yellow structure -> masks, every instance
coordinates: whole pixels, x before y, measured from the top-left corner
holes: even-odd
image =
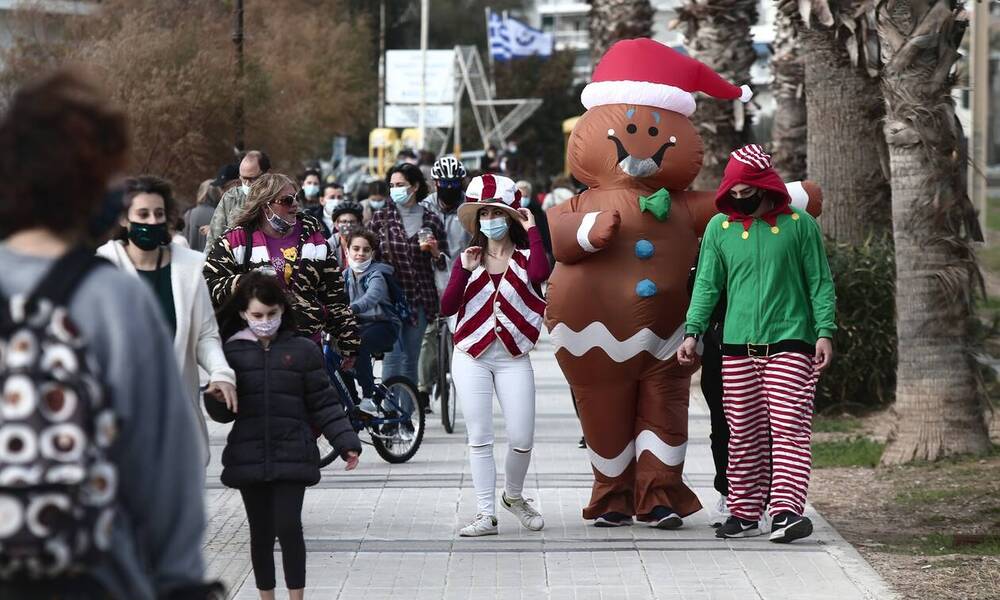
[[[382,180],[395,161],[395,157],[403,145],[395,129],[389,128],[376,128],[371,131],[369,137],[369,151],[368,174]]]

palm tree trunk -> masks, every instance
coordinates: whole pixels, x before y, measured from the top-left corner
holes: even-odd
[[[805,76],[808,129],[807,138],[807,166],[809,178],[818,182],[823,189],[825,199],[822,219],[824,232],[838,242],[860,244],[871,234],[888,234],[891,227],[891,216],[888,177],[883,168],[886,158],[885,141],[878,133],[884,112],[884,106],[877,78],[869,76],[863,68],[853,64],[842,41],[838,40],[833,28],[815,26],[800,31],[801,52],[805,59]]]
[[[772,64],[774,79],[773,87],[776,103],[772,132],[772,155],[775,167],[787,182],[806,179],[807,135],[807,115],[805,99],[805,71],[804,62],[799,50],[798,34],[801,24],[797,4],[792,0],[778,2]]]
[[[970,240],[977,230],[974,210],[964,191],[965,166],[959,152],[961,133],[954,113],[952,68],[958,57],[958,48],[967,23],[960,4],[952,0],[880,0],[878,4],[878,32],[885,63],[881,80],[886,104],[885,136],[888,142],[892,174],[892,212],[897,272],[896,285],[899,358],[894,427],[881,463],[895,464],[918,460],[933,460],[952,454],[987,452],[990,446],[983,414],[982,393],[971,354],[970,324],[973,317],[973,291],[980,278]]]
[[[652,23],[655,12],[649,0],[587,0],[591,6],[588,21],[592,58],[595,65],[613,43],[623,39],[646,37],[652,37]]]
[[[691,0],[677,10],[677,22],[682,26],[687,48],[693,56],[721,75],[725,79],[737,85],[749,83],[751,67],[756,59],[750,28],[757,20],[757,4],[755,0]],[[721,182],[726,162],[731,151],[750,141],[750,120],[743,105],[737,102],[701,97],[698,102],[698,108],[692,117],[703,140],[704,146],[703,167],[693,186],[698,189],[715,189]]]

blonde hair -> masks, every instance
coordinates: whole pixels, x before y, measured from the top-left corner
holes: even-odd
[[[236,219],[235,226],[246,228],[256,229],[266,206],[279,197],[283,188],[289,186],[297,193],[298,187],[294,180],[281,173],[263,173],[251,185],[243,210]]]

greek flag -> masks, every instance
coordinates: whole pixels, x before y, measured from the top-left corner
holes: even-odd
[[[497,61],[506,61],[510,59],[535,55],[546,57],[551,56],[553,49],[553,35],[533,28],[518,20],[489,11],[488,16],[488,33],[491,56]]]

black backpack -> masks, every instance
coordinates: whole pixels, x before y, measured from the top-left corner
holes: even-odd
[[[6,298],[0,293],[0,506],[0,580],[53,579],[78,575],[109,549],[117,495],[117,469],[108,457],[118,432],[118,421],[101,381],[101,369],[65,308],[82,278],[103,261],[84,249],[75,249],[57,261],[32,293]]]

